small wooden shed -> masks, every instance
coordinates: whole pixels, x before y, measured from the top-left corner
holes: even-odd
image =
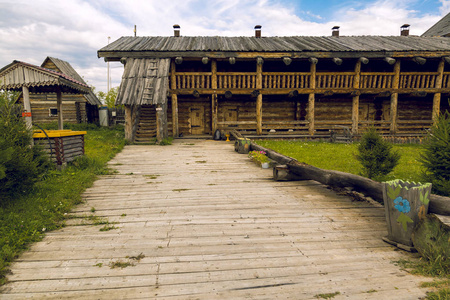
[[[72,93],[74,94],[63,93],[62,100],[64,113],[64,122],[71,123],[93,123],[98,122],[98,106],[102,104],[91,89],[89,89],[88,93]],[[34,116],[34,122],[39,123],[49,123],[57,120],[56,107],[56,93],[35,93],[31,92],[30,95],[31,108]],[[87,85],[83,79],[68,62],[52,57],[47,57],[41,65],[42,68],[49,69],[66,75],[86,85]],[[20,95],[18,101],[23,103],[23,95]]]
[[[89,86],[83,82],[81,82],[63,73],[19,61],[14,61],[0,70],[0,89],[18,91],[22,91],[22,95],[24,107],[23,115],[25,118],[28,126],[31,127],[33,119],[34,112],[31,106],[30,94],[37,94],[44,95],[55,94],[54,111],[57,117],[59,129],[63,129],[63,113],[64,109],[63,102],[63,94],[73,95],[74,94],[88,94],[90,90]],[[37,117],[40,114],[36,113]]]

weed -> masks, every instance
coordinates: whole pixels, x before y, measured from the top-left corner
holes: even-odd
[[[109,263],[109,266],[111,269],[120,268],[122,269],[131,266],[135,266],[134,264],[128,261],[129,262],[124,262],[120,260],[117,261]]]
[[[191,189],[174,189],[172,191],[176,192],[187,191]]]
[[[202,164],[208,162],[204,160],[200,161],[196,161],[196,163],[201,163]]]
[[[128,215],[124,213],[120,216],[123,217],[127,216]]]
[[[99,231],[109,231],[115,229],[117,229],[117,227],[114,227],[116,226],[110,224],[106,224],[106,225],[99,229]]]
[[[373,289],[367,291],[364,293],[374,293],[379,292],[377,290]]]
[[[143,177],[151,179],[156,179],[161,175],[143,175]]]
[[[126,175],[134,175],[134,173],[132,172],[128,173],[124,174]]]
[[[145,255],[141,252],[139,255],[135,256],[127,256],[126,258],[133,260],[139,261],[144,258],[145,258]]]
[[[95,207],[91,207],[91,210],[90,210],[93,214],[96,210]]]
[[[171,137],[167,137],[169,138],[166,138],[162,140],[160,140],[162,141],[158,144],[162,146],[168,145],[172,145],[173,138]]]
[[[334,292],[334,293],[318,294],[314,296],[315,298],[320,299],[320,298],[325,299],[331,299],[338,295],[340,295],[340,292]]]
[[[98,263],[93,266],[102,267],[103,265],[103,263]]]

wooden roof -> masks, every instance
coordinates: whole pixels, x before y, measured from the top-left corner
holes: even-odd
[[[445,16],[439,21],[431,27],[423,34],[422,33],[422,37],[430,37],[437,36],[442,37],[450,35],[450,13],[449,13]]]
[[[23,62],[15,61],[1,69],[0,70],[0,88],[8,90],[12,90],[21,91],[23,85],[30,88],[30,92],[39,93],[43,93],[54,92],[57,87],[61,88],[61,92],[66,93],[88,93],[90,89],[86,84],[75,79],[65,74]]]
[[[112,60],[127,57],[141,58],[146,57],[174,57],[178,56],[189,57],[199,57],[203,56],[216,57],[223,57],[240,56],[235,53],[247,53],[247,58],[264,53],[305,57],[313,56],[322,57],[341,55],[343,57],[357,57],[363,54],[368,57],[383,57],[387,55],[397,57],[415,55],[426,53],[437,56],[450,55],[450,39],[439,37],[395,36],[360,36],[320,37],[302,36],[280,37],[264,37],[260,38],[252,37],[202,37],[198,36],[190,37],[175,37],[122,37],[99,50],[97,56]]]
[[[52,62],[56,67],[55,71],[65,74],[73,78],[78,81],[83,83],[87,85],[85,81],[83,79],[68,62],[62,60],[57,58],[51,57],[47,57],[42,64],[41,67],[44,67],[50,64],[47,62]],[[101,101],[99,100],[92,90],[91,88],[88,93],[83,96],[86,98],[87,102],[93,105],[102,105]]]
[[[141,105],[162,104],[167,101],[168,83],[170,64],[170,59],[136,59],[130,58],[126,60],[125,68],[121,83],[116,100],[116,105]]]

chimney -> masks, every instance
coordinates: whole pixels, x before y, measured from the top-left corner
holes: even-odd
[[[173,24],[174,32],[174,37],[180,37],[180,25],[176,24],[174,26]]]
[[[259,25],[257,25],[254,27],[255,31],[255,37],[257,38],[261,38],[261,27],[263,26]]]
[[[409,24],[405,24],[401,26],[401,36],[409,36],[409,29],[410,25]]]
[[[332,29],[332,36],[335,37],[339,37],[339,28],[341,27],[337,26],[334,26]]]

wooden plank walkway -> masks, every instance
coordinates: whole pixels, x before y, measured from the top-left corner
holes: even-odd
[[[260,169],[245,156],[234,152],[232,143],[209,141],[176,140],[172,146],[127,146],[109,165],[119,171],[116,175],[102,176],[84,195],[86,202],[75,209],[72,215],[80,217],[95,215],[109,221],[109,225],[79,225],[100,220],[81,218],[72,219],[64,229],[48,233],[46,237],[21,256],[12,267],[12,273],[0,299],[216,299],[317,299],[319,294],[337,294],[333,299],[418,299],[425,296],[425,290],[418,286],[425,278],[408,274],[392,262],[414,256],[395,249],[382,241],[381,236],[386,235],[384,211],[381,207],[364,202],[352,202],[349,198],[338,195],[313,181],[293,182],[274,182],[271,178],[271,170]],[[99,231],[105,227],[114,226],[115,230]]]

